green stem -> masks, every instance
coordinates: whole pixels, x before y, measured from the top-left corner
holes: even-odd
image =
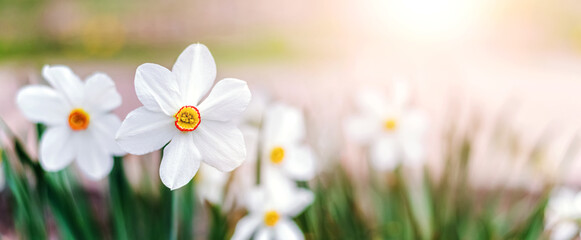
[[[177,190],[173,190],[170,192],[171,202],[171,213],[170,226],[171,226],[169,239],[172,240],[177,240],[178,232],[178,195]]]
[[[397,168],[396,168],[395,172],[397,180],[397,190],[400,191],[400,195],[405,204],[405,209],[409,217],[410,223],[416,239],[423,239],[423,238],[420,227],[412,208],[413,204],[408,194],[408,190],[403,176],[401,170],[402,172],[401,166]]]

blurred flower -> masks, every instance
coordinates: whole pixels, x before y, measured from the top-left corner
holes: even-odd
[[[276,187],[272,185],[262,185],[254,189],[248,193],[246,205],[249,214],[240,220],[237,225],[232,239],[250,239],[255,232],[255,239],[304,239],[302,232],[298,226],[291,219],[297,216],[308,206],[314,201],[314,196],[312,192],[306,189],[297,188],[292,185],[283,184]],[[287,179],[281,179],[282,183]],[[275,178],[268,178],[275,181]]]
[[[92,179],[96,180],[104,177],[111,171],[113,164],[113,155],[120,155],[125,154],[114,140],[114,135],[121,123],[118,117],[110,112],[121,104],[121,97],[117,91],[114,83],[107,74],[97,73],[89,76],[84,83],[66,66],[45,66],[42,71],[44,77],[52,87],[38,85],[26,86],[19,91],[17,97],[17,105],[28,120],[45,124],[48,128],[44,133],[40,141],[39,159],[42,167],[47,171],[57,171],[63,169],[75,159],[80,169]]]
[[[551,230],[551,239],[559,240],[564,239],[572,239],[576,236],[581,236],[579,233],[580,229],[578,223],[581,219],[581,192],[571,189],[563,187],[554,190],[549,200],[548,206],[545,213],[545,227]]]
[[[201,164],[200,168],[195,178],[196,186],[196,192],[198,196],[202,201],[206,200],[213,204],[220,205],[222,204],[224,194],[225,186],[229,178],[229,174],[224,172],[219,171],[215,168],[209,166],[205,164]]]
[[[311,149],[303,143],[306,135],[304,117],[300,110],[283,104],[278,103],[270,107],[265,114],[262,143],[262,155],[263,171],[275,170],[280,171],[290,179],[299,180],[309,180],[313,178],[315,174],[315,158]]]
[[[269,101],[269,95],[262,90],[252,90],[252,99],[249,104],[241,119],[242,123],[241,124],[252,126],[257,128],[261,125],[265,110]]]
[[[128,114],[117,134],[117,141],[123,149],[130,153],[139,155],[154,151],[165,146],[160,169],[160,176],[163,183],[172,190],[182,187],[192,179],[198,170],[202,160],[209,165],[221,171],[231,171],[240,165],[245,159],[246,151],[242,134],[233,120],[245,110],[252,96],[245,81],[229,78],[219,81],[210,92],[216,77],[216,66],[213,58],[207,47],[201,44],[191,44],[178,58],[171,71],[157,64],[145,63],[137,68],[135,79],[136,94],[143,105]]]
[[[424,148],[422,144],[422,138],[426,130],[427,124],[426,118],[423,113],[418,110],[408,107],[409,90],[407,84],[402,82],[396,82],[392,96],[393,98],[390,102],[385,96],[378,92],[371,89],[364,90],[357,95],[357,104],[361,113],[358,115],[352,115],[346,120],[345,129],[347,137],[361,144],[370,145],[370,159],[374,167],[380,170],[392,170],[405,159],[405,164],[413,166],[419,164],[423,157]]]
[[[227,210],[236,208],[243,204],[245,195],[248,191],[256,186],[257,174],[257,169],[256,165],[258,153],[257,154],[258,142],[258,136],[259,134],[258,129],[259,128],[244,124],[240,128],[243,134],[247,151],[246,160],[233,173],[232,180],[229,184],[222,209]]]
[[[233,173],[232,179],[229,183],[227,191],[222,209],[229,210],[239,207],[244,201],[245,193],[256,186],[257,182],[257,166],[256,166],[258,155],[259,133],[260,128],[265,109],[269,99],[268,95],[264,91],[253,89],[252,92],[252,99],[242,117],[238,119],[240,128],[243,134],[247,151],[246,160]]]

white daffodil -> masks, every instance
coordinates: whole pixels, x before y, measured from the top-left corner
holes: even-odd
[[[298,226],[291,220],[305,210],[314,200],[314,196],[312,192],[306,189],[297,188],[292,185],[283,184],[276,187],[272,184],[267,185],[263,185],[248,192],[246,206],[249,214],[243,218],[238,222],[232,240],[249,239],[254,235],[254,239],[262,240],[277,239],[286,239],[290,240],[297,239],[304,239],[302,232]],[[281,178],[281,182],[289,181]],[[268,178],[274,180],[274,178]]]
[[[303,143],[306,135],[304,119],[302,112],[298,109],[280,103],[274,105],[268,109],[264,119],[262,145],[262,155],[263,171],[270,171],[271,168],[280,171],[289,178],[295,180],[309,180],[313,178],[315,174],[315,158],[311,149]]]
[[[241,114],[250,102],[251,94],[245,81],[229,78],[219,81],[210,92],[216,78],[216,66],[213,58],[207,47],[201,44],[192,44],[185,49],[178,58],[171,71],[157,64],[145,63],[137,68],[135,79],[135,87],[137,96],[143,105],[128,114],[117,134],[117,140],[121,147],[129,153],[140,155],[160,149],[165,146],[160,169],[160,177],[163,183],[172,190],[182,187],[192,179],[198,170],[202,161],[221,171],[231,171],[240,165],[245,159],[246,152],[242,134],[232,120]]]
[[[347,137],[361,144],[370,145],[370,159],[374,167],[379,170],[392,170],[403,161],[408,165],[414,166],[419,164],[422,160],[424,151],[422,143],[422,139],[427,126],[427,122],[423,113],[418,110],[407,107],[409,93],[407,85],[402,82],[396,82],[392,96],[392,101],[390,101],[377,91],[367,89],[359,93],[357,97],[357,104],[361,112],[359,115],[354,115],[347,118],[345,125],[345,129]]]
[[[550,198],[545,214],[546,221],[545,222],[545,227],[551,231],[550,238],[556,240],[572,239],[576,236],[580,236],[579,232],[581,229],[578,224],[581,219],[581,192],[563,187],[554,190]]]
[[[223,200],[225,186],[229,178],[230,174],[220,171],[215,168],[209,166],[205,164],[201,164],[200,168],[195,178],[196,186],[196,191],[197,195],[202,201],[206,200],[213,204],[221,205]]]
[[[99,73],[89,76],[84,83],[67,66],[45,66],[42,71],[43,76],[52,87],[37,85],[26,86],[17,93],[17,104],[26,118],[32,121],[45,124],[47,128],[40,141],[39,159],[42,167],[47,171],[59,171],[68,165],[75,159],[81,171],[91,178],[96,180],[104,177],[111,171],[113,164],[113,155],[120,155],[124,154],[114,140],[115,132],[121,124],[120,119],[110,112],[121,104],[121,97],[117,91],[114,82],[105,74]]]

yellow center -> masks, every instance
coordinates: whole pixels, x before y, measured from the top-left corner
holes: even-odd
[[[285,154],[285,152],[283,148],[281,147],[274,147],[271,152],[270,157],[271,162],[277,164],[281,163],[283,161]]]
[[[71,129],[76,131],[81,130],[85,130],[88,126],[90,122],[90,118],[89,114],[82,109],[80,108],[76,108],[78,109],[73,109],[69,115],[68,120],[69,125]]]
[[[264,216],[264,221],[267,226],[272,227],[276,225],[276,224],[279,220],[280,219],[280,215],[275,211],[271,211],[273,210],[266,212]]]
[[[387,119],[384,123],[384,126],[385,130],[392,131],[396,129],[397,127],[397,123],[396,119],[392,118]]]
[[[197,108],[196,108],[192,106],[184,106],[174,115],[175,119],[175,125],[179,130],[184,132],[191,131],[195,130],[199,125],[201,121],[200,114]]]

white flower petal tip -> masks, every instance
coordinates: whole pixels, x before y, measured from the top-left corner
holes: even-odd
[[[174,74],[166,68],[156,64],[146,63],[141,65],[137,68],[134,82],[135,86],[136,94],[141,103],[149,110],[155,112],[162,112],[169,116],[174,115],[184,102],[180,98],[180,89],[176,81]]]
[[[178,134],[164,149],[162,161],[160,167],[160,177],[164,185],[173,190],[180,188],[187,184],[195,175],[200,167],[201,160],[201,156],[200,152],[193,142],[191,135],[185,134]]]
[[[251,99],[251,93],[246,82],[238,79],[231,78],[227,78],[218,82],[205,100],[200,105],[200,109],[204,114],[201,118],[217,121],[231,121],[241,115],[247,107]]]
[[[159,112],[152,112],[145,107],[141,107],[130,112],[122,123],[116,134],[115,138],[120,147],[126,152],[137,155],[142,155],[160,149],[170,141],[175,136],[179,133],[174,124],[175,119]]]
[[[189,46],[182,52],[176,61],[171,71],[176,75],[178,85],[182,93],[183,99],[187,104],[197,105],[200,101],[209,91],[214,83],[216,76],[216,65],[214,59],[209,50],[205,45],[198,43]]]
[[[69,105],[65,97],[61,94],[48,86],[36,85],[24,86],[18,93],[16,99],[17,105],[25,117],[30,121],[43,123],[47,125],[60,125],[66,123],[69,112],[65,106]]]
[[[87,78],[84,88],[85,94],[85,104],[95,112],[109,112],[119,107],[122,103],[122,98],[116,88],[114,81],[105,73],[97,72]]]
[[[40,141],[39,158],[40,163],[45,171],[59,171],[75,160],[79,168],[89,179],[98,180],[108,175],[113,166],[113,155],[123,154],[123,152],[115,142],[114,134],[120,124],[119,120],[111,111],[121,105],[121,97],[117,91],[114,83],[110,77],[103,73],[92,74],[84,83],[69,67],[60,65],[54,66],[45,65],[42,70],[42,75],[52,87],[39,85],[23,87],[17,95],[16,100],[18,106],[26,118],[34,122],[46,124],[47,128]]]

